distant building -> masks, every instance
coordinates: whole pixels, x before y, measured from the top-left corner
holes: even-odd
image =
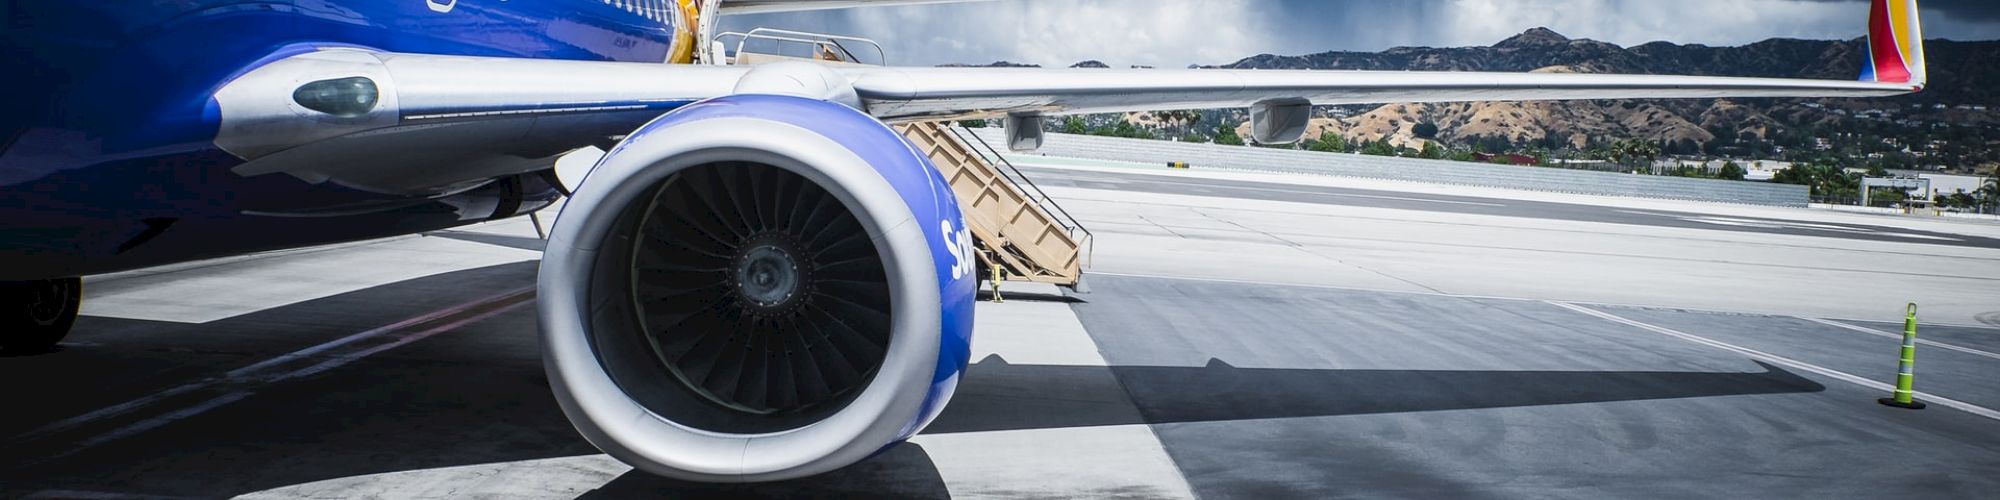
[[[1475,160],[1482,162],[1493,163],[1493,159],[1497,157],[1504,157],[1509,164],[1524,166],[1533,166],[1539,164],[1538,158],[1531,156],[1515,154],[1498,154],[1474,153]]]
[[[1968,175],[1946,174],[1913,170],[1893,169],[1886,171],[1893,176],[1906,177],[1915,177],[1929,179],[1934,190],[1938,193],[1951,193],[1961,190],[1969,193],[1976,192],[1980,187],[1984,177]]]
[[[1609,165],[1610,161],[1602,160],[1570,159],[1553,159],[1549,162],[1554,165],[1569,167],[1575,167],[1595,169],[1602,166]]]

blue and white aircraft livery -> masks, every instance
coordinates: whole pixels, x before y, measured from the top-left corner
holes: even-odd
[[[1005,116],[1012,148],[1037,148],[1044,117],[1083,113],[1249,107],[1257,142],[1297,141],[1315,104],[1568,99],[1888,96],[1921,90],[1925,67],[1914,0],[1874,0],[1869,71],[1858,81],[1627,75],[1403,72],[941,68],[885,67],[798,60],[737,66],[714,34],[715,19],[731,14],[933,2],[921,0],[21,0],[0,9],[0,347],[46,349],[68,333],[82,299],[78,277],[216,257],[423,232],[528,214],[569,196],[546,244],[538,285],[540,328],[553,392],[581,434],[608,454],[651,473],[698,481],[768,481],[818,474],[854,463],[918,433],[947,403],[968,362],[976,273],[974,248],[952,190],[930,162],[888,124]],[[554,179],[555,159],[591,145],[608,150],[572,193]]]

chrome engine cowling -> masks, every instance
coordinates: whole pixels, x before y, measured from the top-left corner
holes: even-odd
[[[822,100],[772,95],[734,95],[687,105],[644,126],[606,154],[567,202],[547,242],[539,283],[539,310],[545,360],[553,390],[569,418],[590,442],[622,461],[656,474],[698,481],[769,481],[813,475],[851,464],[912,436],[943,409],[967,363],[976,277],[970,242],[952,191],[928,160],[886,125],[849,107]]]

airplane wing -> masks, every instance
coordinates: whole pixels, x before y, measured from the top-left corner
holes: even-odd
[[[293,56],[246,73],[217,93],[223,126],[216,143],[247,160],[280,153],[301,145],[325,142],[347,151],[370,147],[366,140],[326,141],[335,138],[384,140],[398,136],[423,137],[422,142],[451,141],[455,148],[477,148],[481,140],[540,153],[572,149],[622,135],[670,109],[704,99],[742,93],[790,94],[842,102],[886,122],[904,122],[1002,116],[1031,117],[1071,114],[1157,110],[1250,107],[1256,138],[1263,143],[1290,142],[1303,130],[1312,106],[1361,103],[1645,98],[1800,97],[1874,97],[1916,92],[1925,86],[1923,48],[1913,0],[1876,0],[1870,24],[1870,59],[1860,81],[1652,75],[1446,72],[867,67],[788,62],[756,66],[699,66],[403,54],[336,48]],[[262,161],[243,167],[243,174],[289,172],[311,178],[328,177],[332,173],[292,171],[293,161]],[[326,102],[366,102],[367,109],[322,109],[301,99],[316,96],[343,97]],[[406,171],[380,173],[400,184],[437,184],[459,175],[444,172],[414,183]],[[854,1],[780,1],[769,4],[847,6]],[[743,0],[729,3],[747,9],[764,2]],[[300,107],[319,110],[329,116],[306,113]]]

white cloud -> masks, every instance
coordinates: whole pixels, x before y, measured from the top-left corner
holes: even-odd
[[[1434,13],[1441,14],[1440,30],[1433,34],[1439,45],[1488,45],[1530,27],[1546,26],[1573,38],[1589,38],[1628,46],[1659,40],[1716,45],[1740,45],[1774,37],[1825,39],[1850,39],[1864,34],[1865,12],[1849,4],[1802,1],[1685,0],[1657,1],[1590,0],[1544,0],[1532,3],[1498,0],[1449,0]]]
[[[1141,65],[1176,67],[1195,62],[1226,63],[1276,45],[1269,32],[1257,28],[1268,24],[1270,4],[1227,0],[1105,0],[1083,1],[1029,0],[940,7],[928,6],[852,10],[831,15],[842,17],[839,22],[825,23],[826,27],[851,27],[852,34],[874,38],[890,49],[890,62],[902,65],[925,65],[945,63],[986,63],[1001,59],[1047,66],[1064,66],[1093,58],[1114,66]],[[745,18],[743,23],[765,20]]]
[[[1164,67],[1227,63],[1259,53],[1300,54],[1334,50],[1376,51],[1395,46],[1452,46],[1489,45],[1533,27],[1546,26],[1573,38],[1590,38],[1628,46],[1659,40],[1714,45],[1740,45],[1769,38],[1852,39],[1865,33],[1866,3],[1856,0],[1278,0],[1009,0],[985,3],[862,9],[743,17],[723,21],[732,30],[766,25],[871,37],[883,42],[893,64],[988,63],[999,59],[1058,67],[1093,58],[1117,67],[1136,64]],[[1926,36],[1974,40],[2000,39],[2000,24],[1994,17],[1960,16],[1925,8]]]

